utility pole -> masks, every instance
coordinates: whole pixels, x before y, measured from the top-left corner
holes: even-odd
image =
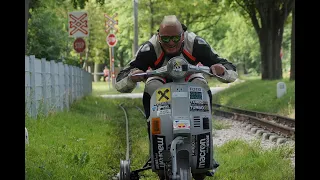
[[[133,56],[134,56],[138,49],[138,0],[133,0],[134,12],[134,49]]]

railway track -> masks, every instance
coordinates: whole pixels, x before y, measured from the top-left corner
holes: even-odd
[[[130,170],[130,157],[129,159],[130,154],[130,150],[129,133],[129,125],[128,121],[127,112],[126,108],[124,107],[122,103],[118,105],[123,111],[125,116],[126,126],[126,143],[127,147],[126,152],[126,159],[124,160],[120,160],[120,171],[117,175],[112,178],[114,180],[125,179],[129,179],[129,176],[131,180],[132,179],[139,179],[139,177],[140,177],[138,173],[141,171],[151,169],[151,164],[149,163],[150,159],[149,157],[149,159],[145,165],[141,168],[133,171]],[[145,113],[142,110],[142,109],[137,106],[135,107],[141,112],[144,117],[146,117]],[[129,175],[130,173],[130,176]]]
[[[279,136],[283,136],[287,138],[295,139],[295,119],[290,118],[273,114],[246,110],[218,104],[213,103],[212,106],[212,110],[214,114],[215,115],[233,119],[251,124],[259,128],[261,128],[270,132],[278,134]]]

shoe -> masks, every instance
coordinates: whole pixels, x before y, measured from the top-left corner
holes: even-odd
[[[215,172],[215,169],[207,171],[206,176],[213,177]]]
[[[213,166],[214,170],[215,169],[219,167],[219,162],[218,164],[215,160]]]
[[[120,178],[120,173],[121,172],[117,173],[117,175],[113,177],[112,176],[112,180],[119,180]]]
[[[149,166],[150,168],[151,166],[151,157],[150,157],[147,162],[143,167],[144,168]]]
[[[214,162],[213,167],[213,169],[208,171],[206,174],[206,176],[208,176],[212,177],[216,171],[216,170],[219,166],[219,162],[218,164],[214,159],[213,162],[214,160],[213,164]]]

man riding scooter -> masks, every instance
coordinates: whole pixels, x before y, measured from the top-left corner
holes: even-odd
[[[197,65],[199,62],[205,66],[211,67],[210,68],[211,73],[223,77],[225,83],[233,82],[237,79],[238,75],[236,71],[236,67],[229,61],[219,56],[204,39],[191,32],[188,32],[186,26],[180,23],[175,15],[168,15],[170,16],[165,16],[159,27],[158,33],[154,35],[147,41],[141,45],[133,60],[130,61],[128,66],[121,70],[117,76],[115,87],[119,92],[126,93],[132,92],[135,87],[137,82],[145,81],[145,87],[143,97],[143,104],[147,120],[150,115],[150,99],[155,90],[164,84],[173,81],[170,79],[156,76],[150,77],[147,79],[141,76],[130,76],[135,74],[144,72],[148,70],[148,68],[157,69],[167,64],[168,60],[176,56],[183,56],[191,65]],[[193,73],[184,80],[187,82],[193,82],[203,87],[208,93],[210,97],[210,108],[212,103],[212,95],[210,89],[206,80],[201,73]],[[206,174],[196,174],[194,178],[197,180],[201,180],[205,178]],[[216,169],[219,165],[216,161],[212,161],[216,163],[214,166]],[[150,127],[150,122],[147,122],[148,126],[148,134]]]

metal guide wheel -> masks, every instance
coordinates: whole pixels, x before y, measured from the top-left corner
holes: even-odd
[[[130,161],[128,160],[120,160],[120,180],[130,180]]]

